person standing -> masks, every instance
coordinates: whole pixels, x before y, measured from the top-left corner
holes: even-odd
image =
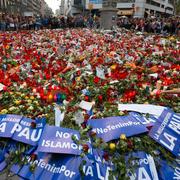
[[[2,31],[6,31],[6,23],[5,16],[3,15],[1,15],[0,20],[0,30]]]

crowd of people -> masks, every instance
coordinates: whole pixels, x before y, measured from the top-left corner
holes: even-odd
[[[168,18],[148,18],[144,19],[136,18],[122,18],[118,20],[118,25],[119,27],[123,27],[129,29],[135,30],[143,32],[154,33],[161,33],[174,34],[178,34],[180,29],[180,17],[172,17]]]
[[[22,30],[38,30],[44,28],[56,29],[57,28],[72,28],[81,27],[96,28],[100,28],[99,17],[95,15],[93,16],[89,15],[87,16],[77,15],[72,17],[72,16],[67,17],[63,16],[55,17],[49,16],[51,17],[44,17],[36,16],[38,17],[32,16],[26,16],[10,15],[6,13],[7,14],[4,14],[0,15],[0,30],[3,31]]]
[[[37,30],[45,28],[53,29],[60,28],[74,28],[79,27],[84,28],[82,27],[93,28],[100,28],[100,17],[95,15],[90,15],[84,16],[80,14],[72,17],[72,16],[67,17],[63,16],[55,17],[39,17],[41,16],[33,17],[31,16],[27,17],[11,15],[7,14],[4,14],[0,15],[0,30],[2,31],[17,30]],[[138,18],[118,17],[117,23],[118,27],[121,27],[142,32],[155,33],[180,34],[180,18],[178,17],[162,18],[148,18],[144,19],[142,18]]]

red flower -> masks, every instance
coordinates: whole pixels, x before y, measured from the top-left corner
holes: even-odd
[[[109,159],[109,154],[106,152],[104,152],[103,157],[107,162]]]
[[[128,140],[127,143],[128,148],[132,149],[133,147],[133,142],[130,140]]]
[[[84,130],[87,126],[86,127],[87,123],[86,122],[82,122],[84,123],[81,123],[81,126]]]
[[[30,157],[32,162],[33,161],[36,160],[37,156],[36,154],[32,154]]]
[[[36,123],[35,122],[31,122],[31,128],[36,128]]]
[[[84,120],[87,121],[88,120],[90,116],[87,114],[84,115]]]
[[[3,91],[7,91],[7,86],[4,86],[3,89]]]
[[[98,99],[101,103],[103,99],[103,97],[104,96],[100,95],[99,94]]]
[[[85,101],[89,101],[89,97],[87,96],[85,96],[84,99]]]
[[[95,84],[99,83],[100,79],[100,78],[96,76],[95,78],[94,76],[94,80],[93,80]]]
[[[81,71],[79,70],[76,72],[77,76],[80,76],[81,75]]]
[[[84,152],[88,152],[89,148],[90,147],[86,144],[83,144],[83,150]]]
[[[151,130],[153,126],[149,126],[146,128],[150,131]]]
[[[130,90],[126,91],[124,95],[124,99],[131,100],[133,100],[134,99],[136,95],[136,91],[134,90]]]

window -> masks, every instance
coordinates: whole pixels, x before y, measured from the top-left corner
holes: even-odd
[[[76,5],[80,5],[81,4],[81,0],[74,0],[74,4]]]
[[[168,0],[168,3],[173,4],[174,2],[174,0]]]
[[[160,7],[160,3],[158,3],[152,0],[146,0],[146,3],[149,4],[159,7]]]
[[[173,8],[170,7],[166,7],[166,10],[173,11]]]

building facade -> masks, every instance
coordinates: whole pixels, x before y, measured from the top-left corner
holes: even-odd
[[[138,17],[158,16],[165,15],[163,14],[172,15],[174,14],[174,8],[173,4],[175,0],[117,0],[117,4],[116,8],[120,11],[118,11],[118,15],[122,15]],[[72,15],[75,12],[80,10],[81,12],[86,11],[97,11],[101,9],[102,9],[103,0],[72,0],[71,6],[72,8]]]
[[[118,14],[121,15],[132,15],[135,17],[143,17],[160,16],[166,14],[173,15],[174,13],[174,8],[172,2],[168,0],[119,0],[118,4],[117,2],[117,7],[119,10]]]
[[[35,15],[41,15],[43,12],[43,8],[41,7],[45,5],[43,4],[46,4],[44,0],[0,0],[0,13],[6,13],[22,15],[25,13],[23,12],[30,12],[34,14]]]
[[[6,11],[7,7],[7,0],[0,0],[0,11],[1,13]]]

